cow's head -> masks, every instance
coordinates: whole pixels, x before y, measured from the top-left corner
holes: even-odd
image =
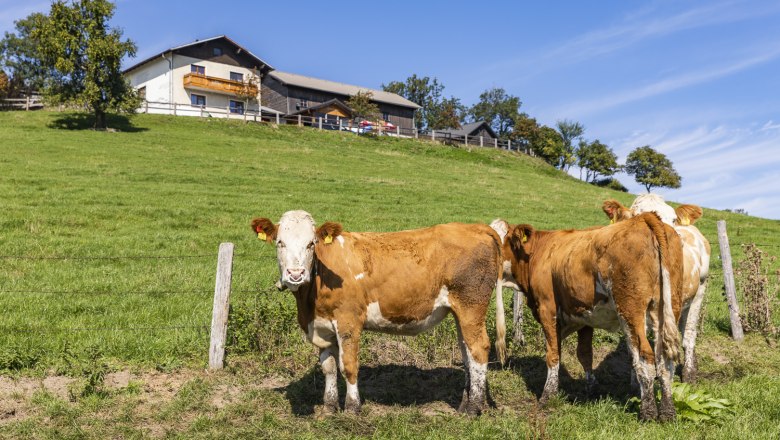
[[[635,200],[630,208],[634,215],[638,215],[647,212],[655,212],[663,222],[669,225],[674,226],[677,220],[677,214],[674,208],[664,202],[664,198],[660,195],[651,193],[639,195]]]
[[[610,220],[610,223],[615,223],[624,220],[632,218],[634,214],[631,209],[627,208],[616,200],[612,199],[604,202],[602,206],[602,210],[607,216]]]
[[[258,218],[253,220],[252,225],[254,232],[258,234],[258,238],[271,244],[275,244],[277,249],[277,257],[280,274],[280,282],[282,287],[286,287],[293,291],[297,291],[300,286],[311,281],[315,254],[314,250],[318,237],[314,220],[310,214],[304,211],[289,211],[284,214],[277,225],[266,218]]]

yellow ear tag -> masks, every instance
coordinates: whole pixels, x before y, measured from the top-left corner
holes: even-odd
[[[334,238],[330,235],[327,235],[324,239],[324,243],[327,244],[328,244],[332,243],[333,239]]]
[[[618,214],[616,211],[611,218],[610,224],[612,224],[616,223],[618,215]]]
[[[266,240],[267,237],[266,233],[262,232],[258,232],[258,239],[261,240]]]
[[[690,225],[690,221],[688,217],[686,216],[681,219],[681,225],[686,226]]]
[[[521,242],[523,243],[527,242],[528,238],[525,233],[523,233],[521,238]]]

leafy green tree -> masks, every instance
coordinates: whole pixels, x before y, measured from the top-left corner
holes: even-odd
[[[42,13],[34,13],[25,18],[15,21],[15,33],[6,32],[0,43],[0,67],[10,74],[8,95],[17,96],[23,93],[29,94],[34,91],[42,91],[44,84],[44,79],[54,74],[53,69],[43,65],[39,49],[44,44],[31,35],[34,29],[43,27],[48,20],[48,16]]]
[[[620,171],[622,167],[618,164],[617,157],[611,148],[597,140],[593,141],[589,143],[582,139],[576,151],[577,160],[577,164],[580,168],[580,178],[582,178],[582,170],[586,171],[585,181],[590,182],[594,182],[600,177],[609,177]]]
[[[584,133],[585,127],[580,123],[568,120],[560,120],[555,123],[563,143],[563,149],[557,167],[562,170],[568,170],[575,162],[575,148],[573,144],[574,140],[581,137]]]
[[[107,111],[134,113],[140,104],[140,98],[121,72],[121,60],[126,56],[135,56],[136,46],[130,39],[123,40],[121,29],[109,27],[108,22],[114,14],[115,5],[107,0],[74,0],[69,3],[63,0],[54,0],[48,18],[34,25],[29,33],[32,40],[40,44],[37,50],[43,66],[48,69],[54,69],[55,74],[46,78],[44,92],[46,97],[52,102],[76,105],[89,109],[95,116],[94,128],[105,128]]]
[[[516,120],[520,117],[519,109],[522,103],[518,97],[507,94],[505,89],[495,87],[485,91],[480,95],[479,102],[472,107],[469,112],[469,116],[475,121],[479,121],[484,120],[490,125],[501,139],[509,139]]]
[[[465,107],[458,98],[453,97],[443,99],[431,109],[428,115],[428,128],[433,130],[452,129],[456,129],[461,127],[461,122],[466,111]]]
[[[415,113],[415,126],[420,129],[434,129],[459,128],[466,108],[461,104],[459,99],[454,97],[443,98],[444,87],[436,78],[422,77],[413,74],[404,81],[393,81],[381,87],[384,91],[395,93],[421,106]]]
[[[0,98],[4,98],[9,95],[10,87],[10,81],[7,75],[4,71],[0,70]]]
[[[561,156],[564,148],[563,141],[560,135],[555,129],[544,125],[539,127],[538,136],[532,144],[532,149],[535,155],[541,158],[553,166],[557,166],[559,159]]]
[[[672,162],[662,153],[656,151],[649,146],[643,146],[632,151],[628,156],[626,161],[625,170],[629,175],[633,175],[638,183],[643,184],[649,193],[653,187],[680,188],[682,179],[673,166]]]
[[[373,121],[381,118],[381,114],[378,105],[372,101],[373,93],[369,91],[360,91],[355,95],[351,96],[346,103],[353,110],[353,117]]]

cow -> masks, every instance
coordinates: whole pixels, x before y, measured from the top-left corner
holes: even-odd
[[[633,366],[639,379],[641,399],[639,420],[670,421],[676,416],[671,394],[671,385],[674,362],[679,359],[680,344],[677,326],[681,305],[680,292],[682,287],[681,264],[682,252],[679,236],[653,213],[647,213],[626,221],[603,227],[580,230],[539,231],[527,224],[511,225],[500,219],[490,224],[498,231],[507,230],[502,247],[505,283],[515,286],[526,294],[528,304],[536,320],[541,324],[546,343],[547,377],[540,400],[543,405],[557,392],[561,341],[576,330],[582,345],[590,346],[593,328],[602,328],[612,331],[623,330],[632,355]],[[577,356],[585,371],[587,381],[592,377],[592,354],[578,350]],[[653,385],[655,377],[660,377],[662,396],[660,408],[656,406]],[[656,331],[655,350],[649,343],[646,332],[648,318]]]
[[[436,325],[451,313],[455,320],[465,373],[466,383],[459,411],[473,415],[481,414],[486,403],[487,387],[486,375],[490,344],[485,323],[492,292],[496,287],[496,353],[503,365],[505,357],[505,326],[501,284],[502,280],[500,237],[488,225],[451,223],[421,229],[388,233],[346,232],[339,223],[327,222],[318,227],[310,214],[304,211],[288,211],[276,225],[267,218],[255,218],[250,225],[258,238],[276,246],[280,279],[277,285],[290,290],[296,298],[298,323],[308,341],[319,349],[319,358],[325,378],[324,411],[330,413],[338,411],[337,364],[347,384],[344,411],[359,413],[361,404],[358,388],[358,349],[361,332],[365,330],[404,335],[416,335]]]
[[[693,224],[702,216],[702,209],[695,205],[680,205],[676,209],[666,204],[662,196],[650,193],[638,196],[629,209],[615,200],[608,200],[603,203],[603,210],[613,223],[633,217],[644,212],[656,212],[665,223],[672,225],[681,238],[683,253],[683,306],[679,326],[683,339],[684,359],[681,372],[682,382],[695,382],[697,371],[695,348],[697,333],[709,272],[709,264],[711,253],[710,243]]]

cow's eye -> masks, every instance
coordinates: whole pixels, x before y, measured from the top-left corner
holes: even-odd
[[[277,243],[277,247],[280,248],[285,248],[286,246],[283,241],[278,241]]]
[[[312,242],[311,242],[307,245],[307,249],[311,249],[313,248],[315,244],[313,240]]]

